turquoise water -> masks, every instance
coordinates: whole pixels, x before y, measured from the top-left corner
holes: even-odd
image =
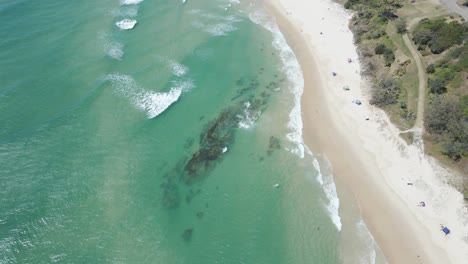
[[[338,207],[332,178],[320,175],[317,160],[306,152],[304,159],[300,136],[300,110],[297,103],[300,95],[301,75],[293,54],[267,16],[249,3],[224,0],[187,1],[148,0],[126,5],[116,0],[90,1],[62,1],[0,0],[0,168],[0,263],[336,263],[341,261]],[[138,21],[133,29],[122,30],[115,24],[125,18]]]

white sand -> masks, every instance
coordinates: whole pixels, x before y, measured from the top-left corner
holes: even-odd
[[[305,88],[303,101],[304,140],[315,151],[322,151],[330,160],[334,168],[334,174],[350,188],[359,203],[364,220],[390,263],[468,263],[468,213],[461,194],[443,181],[450,173],[437,164],[433,159],[423,154],[421,143],[409,146],[398,136],[398,130],[391,124],[383,111],[369,105],[365,87],[366,83],[359,74],[360,68],[352,34],[348,28],[348,24],[351,14],[338,5],[328,0],[270,0],[267,5],[277,18],[279,25],[299,59],[305,76]],[[440,224],[447,226],[452,231],[446,237],[440,229]],[[359,106],[351,102],[359,98],[364,104]],[[347,84],[352,89],[346,92],[341,88]],[[419,201],[425,201],[426,207],[418,207]],[[331,76],[333,71],[338,73],[336,77]],[[348,58],[352,59],[352,63],[347,62]]]

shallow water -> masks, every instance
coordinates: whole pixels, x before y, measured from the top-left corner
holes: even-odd
[[[341,224],[332,174],[321,173],[314,154],[304,154],[301,142],[300,99],[302,75],[294,56],[268,16],[258,20],[258,6],[226,0],[196,1],[151,1],[109,0],[94,2],[5,0],[0,5],[3,22],[0,26],[0,121],[0,263],[101,262],[146,263],[340,263]],[[122,30],[115,24],[125,19],[137,21],[133,29]]]

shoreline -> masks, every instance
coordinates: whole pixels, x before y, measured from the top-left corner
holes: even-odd
[[[276,19],[278,25],[295,54],[301,66],[304,77],[304,92],[301,99],[304,143],[315,153],[323,153],[332,164],[334,177],[350,190],[361,210],[361,214],[367,226],[389,263],[461,263],[468,262],[467,244],[463,240],[466,233],[466,208],[461,194],[438,179],[441,174],[447,173],[434,162],[424,155],[418,146],[406,146],[382,110],[368,106],[365,93],[365,82],[360,75],[360,67],[352,35],[347,26],[350,16],[342,7],[330,1],[322,0],[312,3],[305,3],[299,0],[270,0],[262,2]],[[439,224],[447,225],[453,233],[445,237],[439,229]],[[416,206],[421,199],[429,205],[423,208]],[[351,102],[358,99],[364,102],[359,106]],[[352,91],[343,91],[343,85],[349,85]],[[337,76],[332,76],[331,71],[337,71]],[[347,58],[351,58],[354,62],[348,63]]]

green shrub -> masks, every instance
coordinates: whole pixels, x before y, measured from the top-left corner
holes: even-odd
[[[428,83],[430,90],[431,93],[438,94],[442,94],[446,92],[447,90],[446,85],[446,81],[442,79],[438,78],[432,79],[433,78],[429,78]]]
[[[372,96],[370,102],[372,104],[381,106],[396,104],[401,91],[400,85],[401,86],[400,82],[392,76],[382,76],[378,82],[374,86],[372,92]]]
[[[374,50],[375,52],[375,54],[382,55],[380,54],[384,54],[387,49],[386,45],[384,44],[380,44],[376,46]]]
[[[427,73],[431,74],[435,73],[435,68],[434,64],[431,64],[427,66],[426,71]]]
[[[402,34],[406,33],[407,31],[407,25],[405,20],[403,19],[398,19],[395,21],[395,25],[397,32],[397,33]]]
[[[467,35],[467,31],[464,25],[454,21],[447,24],[443,18],[433,20],[425,19],[420,22],[416,28],[413,34],[413,39],[415,43],[423,46],[427,45],[430,49],[433,54],[438,54],[446,50],[455,45],[461,44]]]
[[[433,36],[432,32],[428,29],[422,29],[415,31],[413,35],[413,39],[416,44],[423,46],[427,45],[431,40],[433,37]]]
[[[390,65],[394,62],[395,58],[394,52],[390,49],[389,49],[385,50],[385,51],[383,55],[385,60],[385,64],[387,67],[392,66]]]

